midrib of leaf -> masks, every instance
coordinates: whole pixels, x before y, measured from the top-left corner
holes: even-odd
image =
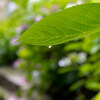
[[[50,38],[55,38],[66,37],[77,36],[77,35],[81,36],[82,35],[87,33],[87,34],[91,32],[92,33],[90,34],[95,33],[100,31],[100,27],[97,28],[86,32],[84,32],[81,34],[80,35],[78,34],[72,35],[70,35],[58,36],[51,37]],[[49,37],[38,37],[39,38],[49,38]],[[36,36],[35,38],[37,38]],[[33,37],[32,38],[33,40]]]

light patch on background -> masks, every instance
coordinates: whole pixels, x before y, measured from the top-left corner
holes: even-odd
[[[9,2],[8,7],[8,14],[14,12],[17,8],[17,4],[13,2]]]
[[[35,69],[32,73],[32,75],[34,78],[34,83],[38,83],[39,79],[39,72],[36,70]]]
[[[29,0],[30,4],[31,3],[39,2],[41,0]]]
[[[78,0],[74,3],[68,3],[66,7],[67,8],[75,6],[83,3],[83,1],[82,0]]]
[[[29,0],[28,5],[28,11],[32,11],[33,7],[33,4],[40,1],[41,0]]]
[[[68,66],[72,64],[70,63],[72,63],[70,58],[64,58],[62,59],[58,62],[58,65],[61,67],[67,67]]]
[[[80,64],[85,63],[87,60],[87,54],[84,52],[80,52],[78,55],[78,60],[76,61]]]

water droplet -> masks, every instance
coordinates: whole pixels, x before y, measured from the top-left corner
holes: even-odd
[[[51,48],[52,46],[51,45],[47,48]]]

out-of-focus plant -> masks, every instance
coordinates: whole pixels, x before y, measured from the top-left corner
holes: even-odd
[[[36,88],[40,94],[45,93],[49,94],[54,100],[67,100],[65,99],[71,100],[69,99],[76,100],[90,100],[91,98],[94,100],[98,100],[100,99],[99,94],[100,82],[99,75],[100,73],[99,65],[100,52],[99,54],[100,48],[100,42],[99,33],[97,34],[86,37],[83,39],[79,39],[71,41],[61,45],[53,46],[49,46],[43,47],[27,45],[21,45],[20,43],[16,44],[15,42],[18,38],[18,37],[22,35],[24,31],[28,29],[31,25],[39,21],[43,18],[52,13],[55,13],[66,7],[69,7],[66,5],[71,5],[75,4],[80,1],[72,0],[74,1],[58,0],[41,0],[33,3],[28,0],[12,0],[13,3],[16,4],[17,9],[16,7],[15,11],[11,12],[8,16],[6,20],[2,21],[2,23],[0,26],[0,64],[12,64],[13,67],[17,69],[21,70],[26,73],[27,80],[32,84],[27,92],[27,96],[30,97],[35,90]],[[90,1],[82,1],[83,3],[86,2],[92,2]]]

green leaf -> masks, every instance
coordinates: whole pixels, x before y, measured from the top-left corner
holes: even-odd
[[[85,4],[79,5],[69,8],[66,9],[58,12],[47,17],[31,26],[22,36],[19,40],[22,40],[24,43],[34,45],[40,45],[44,46],[55,45],[59,44],[64,43],[70,40],[77,39],[80,37],[87,36],[88,34],[92,34],[100,31],[100,4],[98,3],[88,3],[90,4]]]

